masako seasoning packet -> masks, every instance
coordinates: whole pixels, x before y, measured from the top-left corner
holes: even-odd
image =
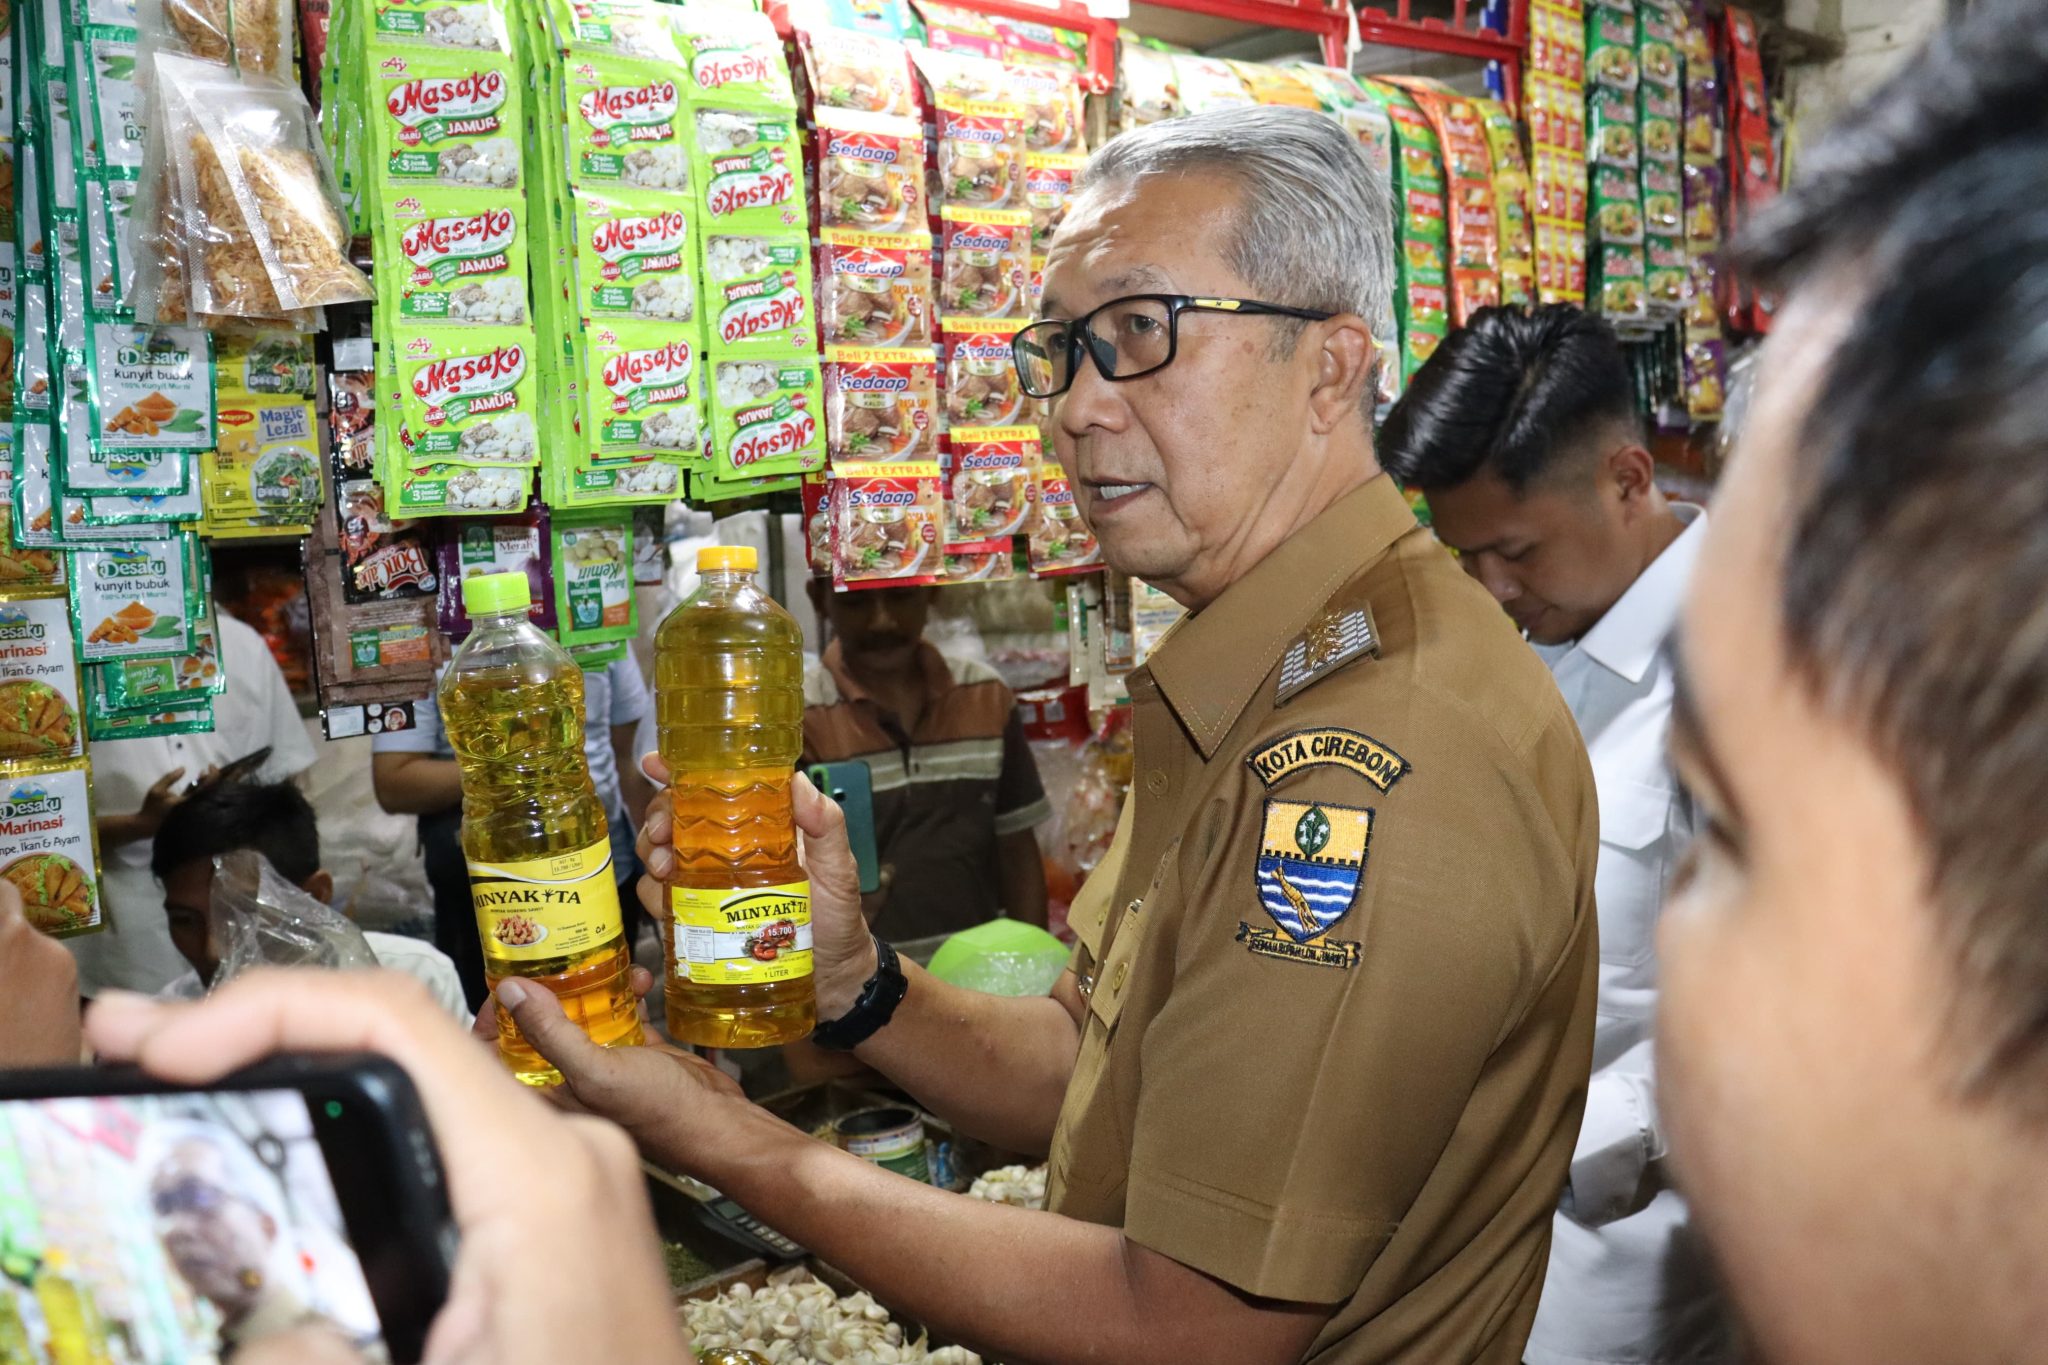
[[[711,406],[714,452],[723,475],[752,477],[807,472],[823,465],[822,379],[816,355],[802,353],[777,357],[712,352]]]

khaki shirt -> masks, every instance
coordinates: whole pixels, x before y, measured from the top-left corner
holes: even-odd
[[[1417,524],[1393,481],[1382,476],[1343,498],[1200,612],[1182,620],[1131,680],[1136,754],[1133,787],[1115,843],[1070,912],[1087,1011],[1079,1056],[1050,1151],[1051,1206],[1059,1213],[1121,1228],[1130,1239],[1256,1296],[1337,1306],[1307,1358],[1310,1363],[1518,1361],[1537,1306],[1555,1209],[1582,1116],[1595,1018],[1597,799],[1584,747],[1549,675],[1493,602]],[[1299,684],[1303,665],[1342,656],[1357,637],[1367,607],[1381,647]]]

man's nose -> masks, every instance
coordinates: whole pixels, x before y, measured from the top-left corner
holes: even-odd
[[[1519,584],[1499,557],[1489,552],[1461,556],[1467,572],[1478,580],[1501,605],[1506,606],[1519,597],[1522,591]]]

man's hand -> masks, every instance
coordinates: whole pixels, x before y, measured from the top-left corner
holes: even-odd
[[[266,970],[239,978],[202,1003],[163,1004],[125,993],[101,997],[88,1016],[87,1035],[110,1061],[133,1061],[160,1078],[201,1086],[238,1067],[279,1052],[373,1051],[394,1059],[412,1076],[443,1154],[453,1212],[462,1235],[448,1301],[433,1323],[425,1358],[434,1365],[546,1365],[578,1359],[684,1365],[688,1357],[662,1268],[642,1176],[628,1141],[610,1125],[553,1111],[454,1028],[417,982],[395,973]],[[547,1293],[536,1293],[532,1269],[537,1248],[546,1254]]]
[[[795,822],[802,836],[799,855],[810,880],[814,970],[820,1020],[836,1019],[851,1007],[877,968],[877,953],[862,907],[857,864],[847,838],[843,810],[799,772],[791,782]],[[659,924],[670,920],[665,883],[677,872],[670,802],[657,800],[638,833],[637,848],[647,872],[637,887],[642,904]],[[649,754],[642,767],[656,783],[668,785],[670,772],[658,755]]]
[[[563,1011],[555,995],[543,986],[511,977],[498,984],[494,1004],[509,1013],[528,1042],[563,1074],[566,1098],[578,1108],[615,1122],[633,1138],[643,1152],[682,1174],[698,1175],[702,1169],[692,1158],[703,1154],[734,1105],[748,1106],[738,1084],[706,1059],[652,1040],[638,1047],[603,1048],[596,1045]]]
[[[12,883],[0,881],[0,1069],[78,1064],[81,1059],[81,1029],[76,964],[64,946],[27,923],[20,892]]]

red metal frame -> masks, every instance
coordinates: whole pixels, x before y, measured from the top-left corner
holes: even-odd
[[[1364,44],[1446,54],[1475,60],[1499,62],[1506,68],[1507,103],[1514,109],[1519,103],[1522,64],[1527,46],[1527,0],[1513,0],[1509,7],[1509,32],[1504,35],[1480,26],[1469,0],[1454,0],[1451,21],[1413,17],[1410,0],[1398,0],[1394,14],[1375,7],[1361,7],[1358,19],[1360,38]]]

